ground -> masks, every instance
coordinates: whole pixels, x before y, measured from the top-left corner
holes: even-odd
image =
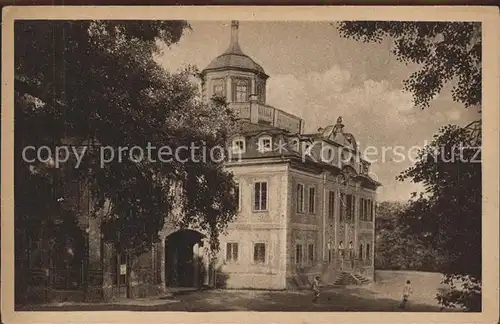
[[[442,276],[436,273],[391,271],[376,271],[376,282],[363,286],[335,287],[323,288],[320,299],[317,304],[312,303],[312,292],[307,290],[297,291],[230,290],[215,289],[198,291],[191,291],[181,290],[167,296],[136,300],[117,301],[112,303],[92,304],[62,304],[42,305],[34,307],[24,307],[18,310],[54,310],[77,311],[92,310],[96,311],[111,310],[162,311],[286,311],[313,311],[317,312],[326,311],[400,311],[399,306],[403,286],[406,280],[411,280],[414,291],[406,311],[425,312],[450,311],[450,309],[441,309],[437,303],[435,297],[437,292],[446,288],[440,284]]]

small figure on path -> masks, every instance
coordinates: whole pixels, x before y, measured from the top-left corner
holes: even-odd
[[[313,303],[316,303],[320,295],[320,291],[319,276],[316,276],[313,281],[312,285],[312,289],[314,294],[313,301]]]
[[[412,293],[413,292],[410,280],[407,280],[405,285],[403,289],[403,297],[402,302],[400,306],[401,309],[405,309],[408,301],[409,297]]]

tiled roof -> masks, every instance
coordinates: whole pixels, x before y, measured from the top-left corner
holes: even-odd
[[[236,133],[243,133],[247,134],[263,132],[278,133],[287,133],[287,131],[273,126],[272,125],[262,124],[258,124],[245,121],[240,121],[236,127],[234,131]]]
[[[234,21],[232,23],[232,35],[230,44],[227,50],[223,53],[214,59],[202,72],[210,70],[233,69],[239,69],[246,70],[262,74],[267,77],[267,75],[261,65],[258,64],[252,59],[242,51],[238,41],[238,22]]]
[[[242,53],[237,53],[225,52],[213,60],[203,71],[213,70],[217,70],[230,68],[246,70],[262,74],[267,75],[262,67],[247,55]]]

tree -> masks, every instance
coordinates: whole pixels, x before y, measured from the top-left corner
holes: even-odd
[[[480,291],[482,269],[481,264],[482,256],[481,241],[482,211],[481,172],[481,149],[476,137],[472,135],[471,128],[449,125],[441,128],[430,144],[420,151],[415,165],[404,171],[398,178],[400,180],[411,179],[415,182],[424,183],[425,191],[413,199],[409,208],[402,216],[406,225],[405,232],[411,235],[418,235],[425,244],[437,250],[440,255],[446,256],[447,262],[443,263],[439,270],[445,274],[445,282],[453,285],[451,292],[438,296],[439,301],[445,306],[457,304],[475,311],[481,310],[481,296]],[[455,288],[455,280],[460,280],[462,287]]]
[[[103,233],[106,240],[117,242],[120,247],[132,255],[141,253],[149,247],[175,206],[172,206],[173,196],[179,196],[183,212],[182,226],[193,224],[208,232],[214,249],[218,247],[218,235],[236,213],[236,203],[232,193],[233,186],[232,175],[225,171],[221,162],[193,160],[189,150],[179,151],[177,158],[159,160],[158,154],[161,147],[167,147],[173,150],[180,147],[203,146],[206,151],[225,146],[226,136],[235,118],[220,100],[205,105],[199,100],[197,88],[189,79],[198,72],[193,67],[174,73],[165,71],[153,58],[159,53],[159,41],[170,45],[179,41],[188,25],[185,21],[18,21],[15,26],[15,175],[16,201],[16,226],[24,224],[17,219],[29,216],[31,224],[43,220],[48,214],[61,213],[65,209],[75,214],[77,207],[67,203],[65,207],[55,201],[62,195],[71,196],[70,183],[83,182],[91,191],[94,211],[101,211]],[[28,145],[38,147],[45,145],[54,152],[56,147],[70,145],[86,151],[79,167],[74,169],[74,159],[56,169],[48,163],[28,163],[22,159],[22,149]],[[103,147],[113,148],[114,158],[103,164],[102,155]],[[152,158],[141,156],[140,150],[130,151],[133,146],[149,150]],[[130,148],[119,158],[117,149]],[[192,154],[199,158],[203,151],[199,150]],[[61,189],[56,189],[54,178],[60,185]]]
[[[348,21],[339,23],[338,30],[342,36],[364,42],[380,42],[386,37],[393,39],[392,53],[402,62],[418,64],[421,68],[404,81],[404,88],[414,94],[414,103],[423,108],[428,107],[430,102],[442,89],[446,83],[452,83],[454,100],[463,104],[467,107],[481,105],[481,71],[482,53],[481,24],[476,22],[416,22],[376,21]]]
[[[451,291],[438,296],[439,302],[445,306],[460,305],[470,310],[481,310],[481,188],[481,167],[480,158],[481,136],[481,123],[479,119],[466,127],[450,125],[444,127],[434,136],[434,141],[420,152],[419,161],[399,176],[398,180],[410,179],[415,182],[424,184],[425,190],[420,196],[414,195],[409,207],[402,216],[402,220],[406,227],[404,231],[405,235],[415,235],[427,247],[436,251],[444,261],[439,268],[445,275],[445,283],[451,284]],[[482,79],[481,67],[482,55],[481,24],[476,22],[368,22],[341,22],[337,27],[342,36],[364,42],[379,42],[386,37],[393,39],[392,53],[402,62],[417,64],[420,69],[413,73],[403,83],[404,89],[413,93],[415,104],[423,109],[429,106],[430,102],[443,88],[446,83],[452,84],[453,99],[467,107],[481,107]],[[461,282],[461,290],[455,287],[455,278]]]
[[[377,269],[398,270],[437,271],[439,271],[442,263],[447,261],[434,248],[426,244],[420,235],[406,231],[407,225],[404,221],[403,215],[408,212],[408,203],[384,201],[377,207],[376,230],[376,248],[375,263]]]

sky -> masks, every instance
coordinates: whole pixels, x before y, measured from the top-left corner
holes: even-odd
[[[478,110],[452,101],[450,87],[446,87],[432,102],[430,107],[424,110],[413,106],[411,93],[405,93],[402,89],[402,83],[418,66],[401,64],[391,52],[391,43],[389,39],[379,44],[366,44],[341,37],[337,31],[335,22],[271,22],[239,21],[239,42],[243,52],[261,65],[269,76],[267,87],[267,104],[294,114],[305,120],[305,132],[314,132],[319,128],[335,123],[338,117],[342,116],[346,132],[352,133],[363,150],[370,150],[372,159],[371,176],[383,184],[378,190],[378,200],[404,201],[409,199],[411,193],[422,189],[420,184],[396,181],[395,177],[413,164],[416,150],[429,142],[440,127],[451,123],[463,126],[479,118]],[[174,71],[186,65],[195,65],[201,70],[228,47],[230,38],[230,21],[190,21],[192,30],[186,32],[179,43],[164,49],[158,60],[167,70]],[[395,150],[404,154],[405,158],[395,154]]]

